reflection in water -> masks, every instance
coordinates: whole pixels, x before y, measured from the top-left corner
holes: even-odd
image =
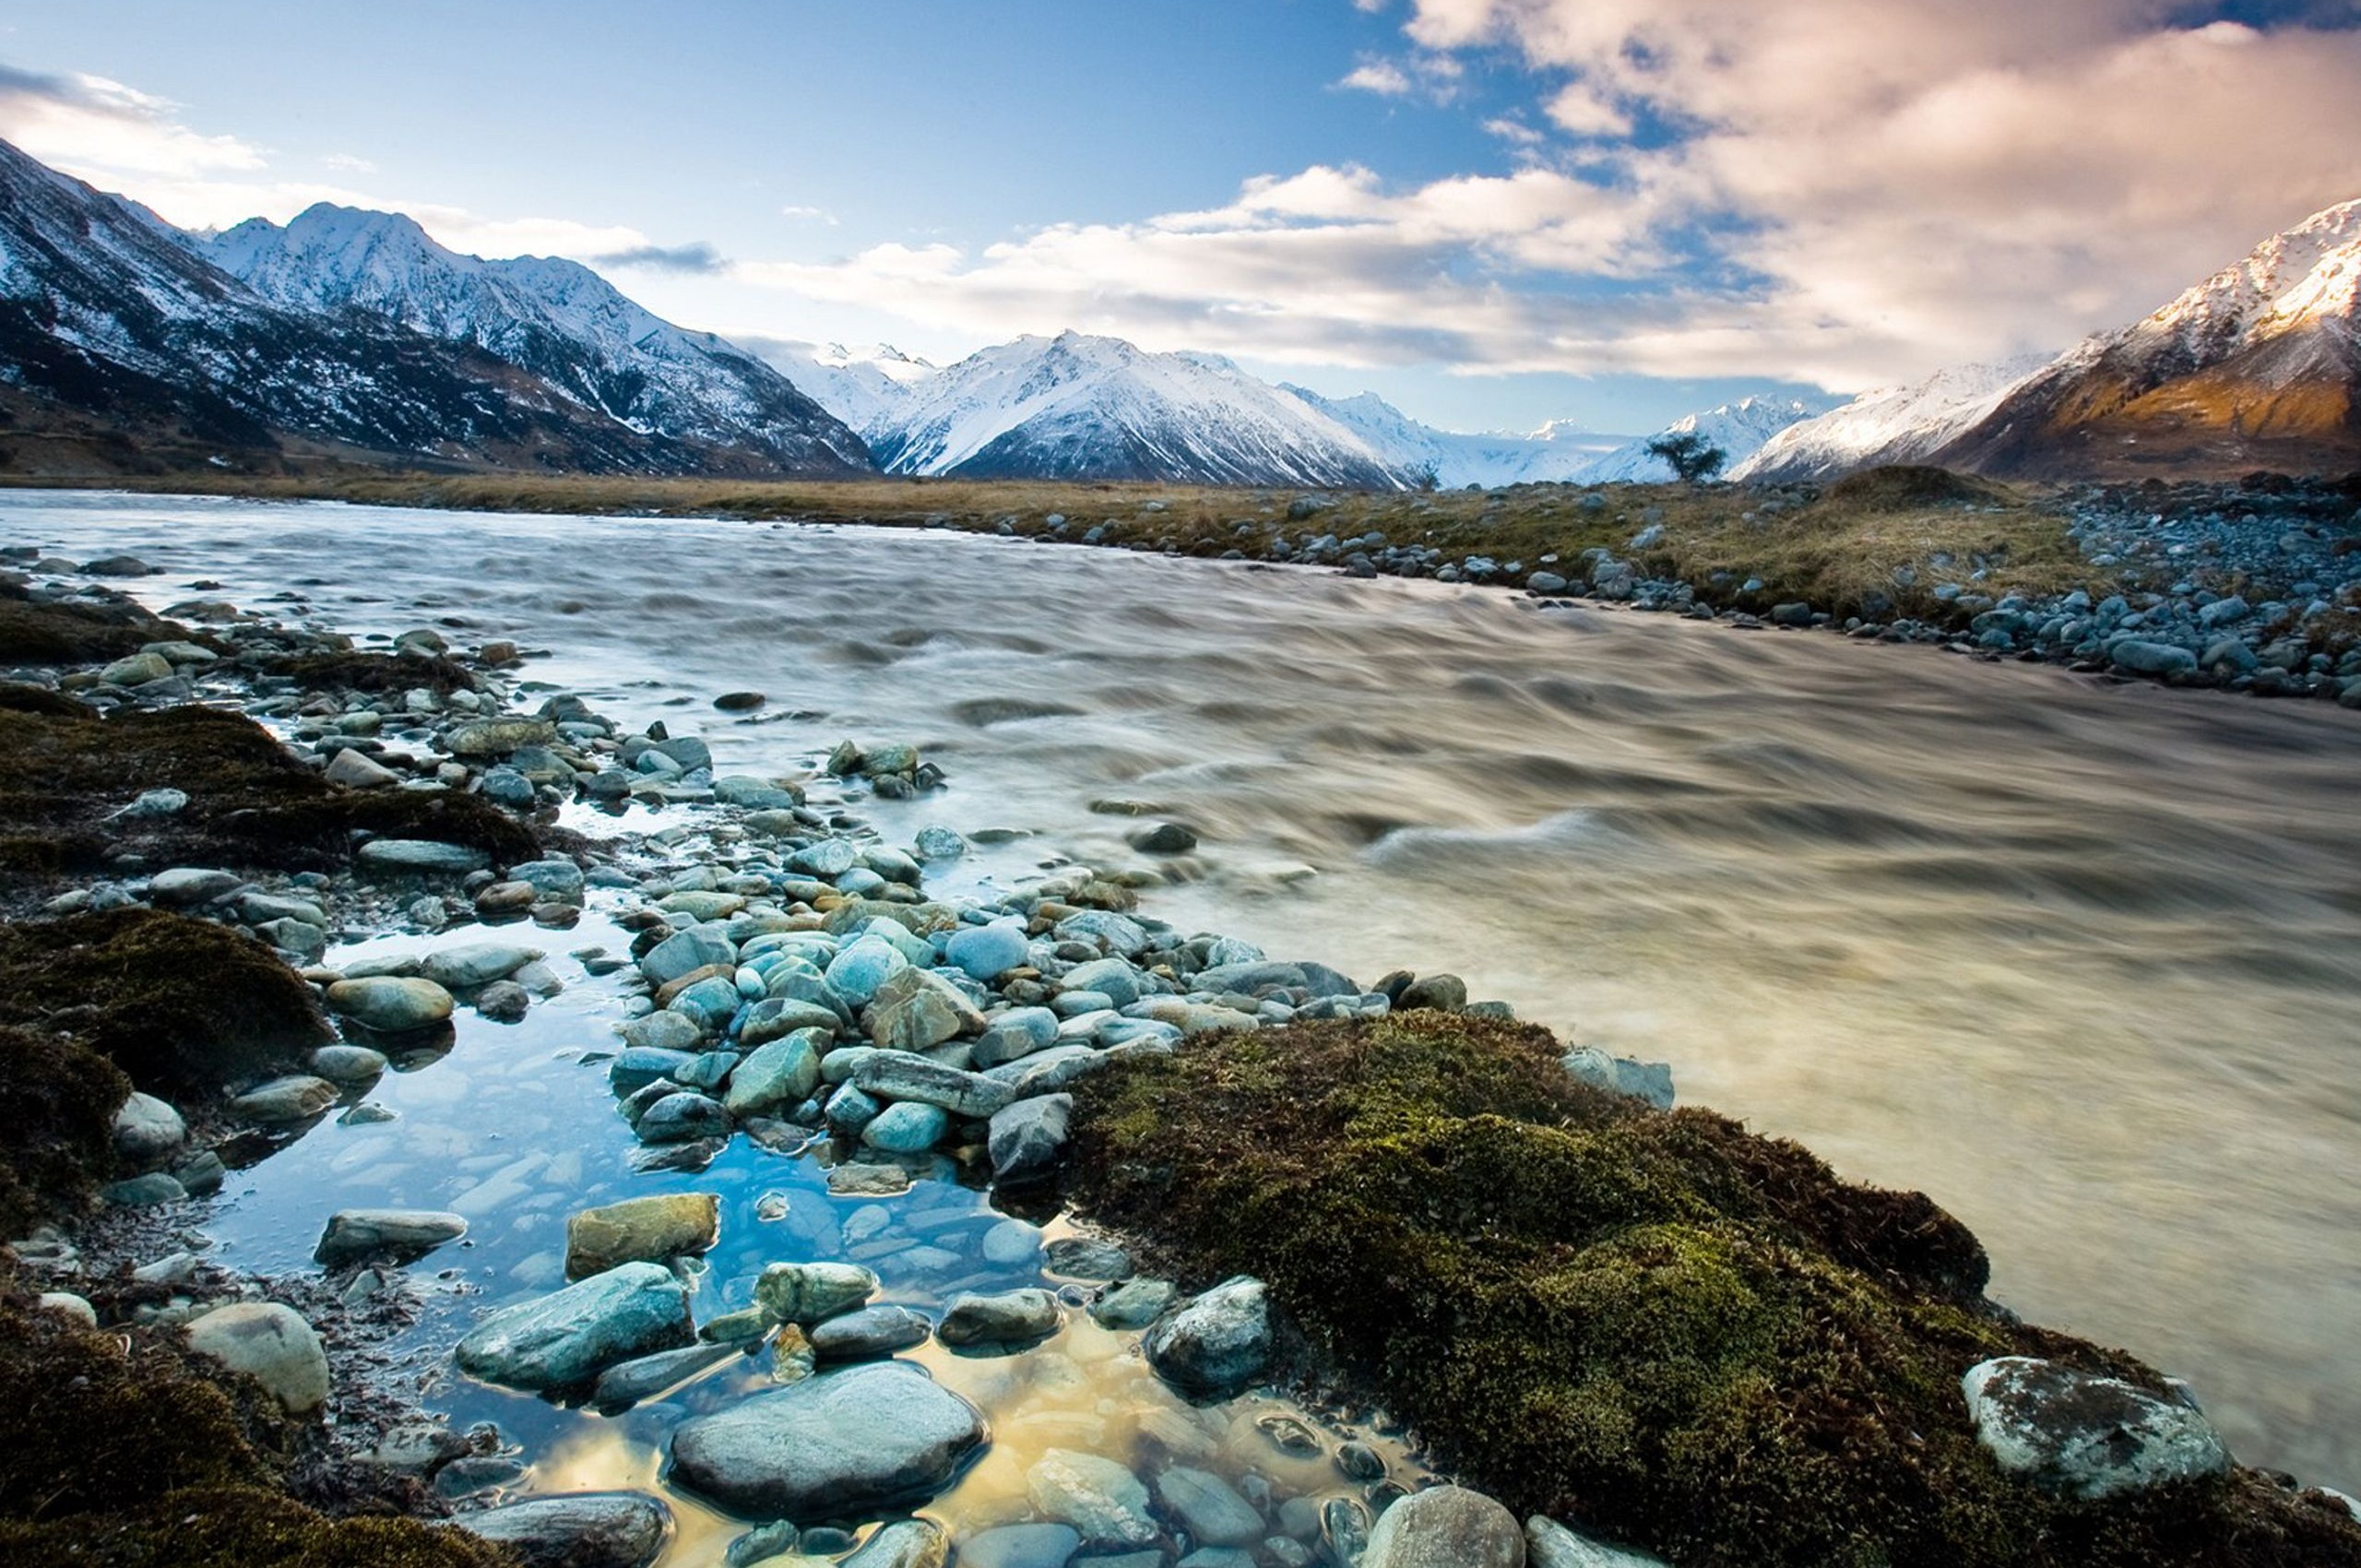
[[[1673,1062],[1683,1096],[1808,1144],[1853,1177],[1925,1189],[1976,1229],[1995,1255],[1995,1294],[2031,1317],[2121,1345],[2191,1380],[2241,1458],[2361,1485],[2361,814],[2352,808],[2355,717],[2330,707],[2102,685],[2055,671],[1521,601],[1493,593],[969,539],[742,524],[452,516],[338,507],[18,494],[0,501],[7,538],[82,556],[128,549],[172,573],[141,591],[160,604],[205,575],[247,603],[304,578],[324,619],[384,633],[429,620],[555,649],[532,669],[624,718],[698,724],[728,770],[787,770],[845,734],[918,741],[951,773],[948,794],[865,809],[897,839],[933,821],[1038,831],[999,851],[1006,873],[1050,852],[1125,866],[1127,817],[1089,812],[1105,796],[1145,802],[1191,821],[1204,839],[1149,911],[1372,977],[1398,966],[1449,969],[1582,1040]],[[472,1039],[417,1081],[477,1097],[497,1081]],[[556,1111],[503,1163],[584,1146],[577,1124]],[[724,721],[709,697],[750,686],[771,694],[764,723]],[[586,1147],[582,1182],[622,1184],[614,1159]],[[393,1138],[382,1158],[424,1165]]]

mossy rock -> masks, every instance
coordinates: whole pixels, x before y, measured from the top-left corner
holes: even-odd
[[[1164,1250],[1163,1263],[1193,1278],[1260,1276],[1301,1328],[1316,1361],[1409,1421],[1440,1463],[1517,1509],[1579,1520],[1693,1568],[2361,1562],[2361,1526],[2249,1473],[2107,1505],[2059,1503],[2001,1473],[1974,1439],[1958,1383],[1966,1367],[1995,1354],[2043,1355],[2158,1387],[2155,1374],[2129,1357],[2017,1324],[1982,1300],[1987,1262],[1970,1232],[1922,1196],[1850,1186],[1808,1153],[1698,1110],[1659,1113],[1571,1082],[1548,1031],[1496,1021],[1425,1013],[1217,1037],[1169,1057],[1132,1057],[1078,1084],[1072,1194],[1086,1209]]]
[[[192,639],[188,629],[155,616],[125,598],[101,602],[77,601],[34,603],[20,585],[0,584],[0,664],[65,664],[100,662],[138,651],[145,643]]]
[[[191,705],[101,717],[89,710],[30,712],[0,707],[0,750],[12,758],[9,785],[0,789],[0,884],[98,866],[112,853],[134,849],[152,862],[295,868],[339,864],[349,858],[356,834],[438,839],[469,845],[504,861],[532,859],[540,851],[531,832],[494,806],[468,795],[402,790],[351,791],[331,786],[291,755],[267,731],[238,714]],[[189,796],[181,813],[133,821],[110,816],[145,790],[176,788]]]
[[[38,1220],[79,1202],[101,1181],[113,1163],[112,1120],[133,1087],[122,1072],[92,1051],[44,1031],[0,1026],[0,1126],[8,1129],[5,1142],[0,1142],[0,1235],[21,1236]]]
[[[351,692],[386,695],[424,688],[445,697],[456,691],[478,689],[476,678],[465,666],[445,656],[401,655],[357,651],[335,651],[319,653],[275,656],[257,660],[261,672],[291,679],[307,690]]]
[[[62,1034],[121,1069],[138,1087],[169,1096],[216,1094],[228,1086],[287,1068],[331,1036],[311,987],[260,943],[219,925],[164,911],[135,909],[0,926],[0,1021]]]

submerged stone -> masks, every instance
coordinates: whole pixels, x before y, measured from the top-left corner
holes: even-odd
[[[629,1263],[545,1297],[492,1313],[460,1340],[456,1356],[462,1370],[482,1381],[530,1391],[555,1389],[583,1383],[616,1362],[688,1343],[693,1337],[686,1288],[665,1268],[647,1263]]]
[[[682,1424],[670,1443],[674,1481],[742,1515],[811,1522],[862,1520],[888,1509],[918,1505],[940,1491],[989,1440],[984,1418],[976,1408],[910,1365],[888,1360],[830,1372]]]

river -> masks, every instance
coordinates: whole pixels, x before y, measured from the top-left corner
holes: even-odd
[[[528,669],[632,722],[661,718],[706,736],[723,771],[800,772],[839,738],[916,741],[951,777],[946,792],[860,807],[896,842],[928,823],[1030,833],[1003,855],[1141,865],[1101,801],[1146,802],[1204,837],[1145,911],[1339,967],[1367,983],[1394,967],[1448,970],[1577,1041],[1672,1063],[1681,1097],[1806,1144],[1851,1178],[1924,1190],[1974,1228],[1993,1254],[1993,1295],[2034,1320],[2118,1345],[2190,1381],[2238,1457],[2361,1491],[2361,717],[2332,707],[2105,684],[2058,670],[1534,601],[1494,591],[949,535],[721,521],[543,517],[34,492],[0,494],[0,539],[80,558],[128,551],[166,569],[133,588],[160,608],[207,578],[239,603],[378,635],[433,624],[460,643],[504,636],[549,652]],[[285,1157],[247,1173],[217,1233],[272,1206]],[[771,698],[751,723],[714,712],[713,695],[751,687]],[[247,1263],[295,1241],[252,1236]]]

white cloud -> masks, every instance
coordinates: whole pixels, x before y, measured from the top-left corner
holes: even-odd
[[[1343,88],[1371,92],[1385,96],[1406,96],[1416,90],[1417,85],[1402,66],[1391,61],[1378,60],[1364,63],[1342,78],[1337,85]]]
[[[234,137],[201,135],[177,123],[174,105],[108,78],[77,73],[48,75],[0,65],[0,135],[34,157],[51,162],[66,157],[97,168],[142,176],[180,179],[261,169],[265,160],[256,148]]]
[[[326,167],[351,173],[371,174],[377,172],[377,165],[369,160],[348,154],[329,154],[321,158],[320,162]]]
[[[816,221],[831,227],[838,226],[839,220],[834,214],[820,207],[804,205],[789,205],[780,209],[781,216],[790,219]]]

